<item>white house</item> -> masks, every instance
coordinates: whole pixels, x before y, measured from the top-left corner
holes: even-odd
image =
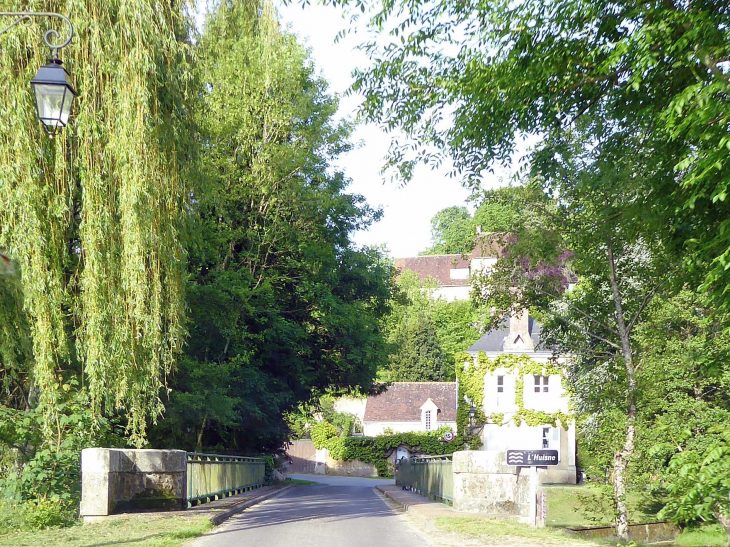
[[[405,432],[430,431],[446,426],[456,431],[457,388],[455,382],[395,382],[380,394],[372,395],[367,398],[363,420],[363,434],[368,437],[383,434],[387,429],[396,433]]]
[[[483,234],[478,240],[474,250],[469,255],[452,254],[419,256],[415,257],[399,258],[395,259],[395,267],[402,272],[406,270],[410,270],[417,274],[422,281],[432,280],[436,285],[432,292],[433,299],[442,298],[447,301],[468,300],[472,288],[469,277],[473,274],[488,271],[497,261],[502,252],[502,247],[498,238],[491,234]]]
[[[484,450],[502,452],[512,449],[553,449],[559,452],[559,465],[547,469],[547,482],[576,483],[576,432],[574,419],[567,424],[548,424],[528,425],[524,417],[532,411],[541,411],[554,416],[557,412],[569,415],[569,399],[562,384],[562,374],[534,374],[534,369],[526,373],[517,369],[498,368],[485,374],[483,411],[487,417],[495,417],[484,426],[481,435]],[[541,326],[525,312],[514,315],[500,326],[484,335],[468,351],[475,364],[480,353],[490,359],[505,355],[527,356],[532,362],[547,365],[552,369],[562,369],[554,365],[565,364],[566,357],[553,358],[553,352],[539,347]],[[516,389],[521,385],[523,399],[518,401]],[[465,362],[466,367],[474,365]],[[493,422],[501,421],[501,425]]]

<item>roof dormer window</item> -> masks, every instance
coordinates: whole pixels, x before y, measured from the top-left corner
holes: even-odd
[[[426,412],[425,410],[425,419],[424,417],[426,431],[430,431],[431,429],[431,410],[427,410]]]

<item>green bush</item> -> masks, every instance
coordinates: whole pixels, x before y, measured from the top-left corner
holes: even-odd
[[[88,396],[74,393],[71,385],[67,385],[68,397],[57,402],[56,406],[57,414],[52,422],[48,422],[46,413],[40,408],[20,410],[0,405],[0,497],[7,505],[0,513],[0,517],[4,520],[2,528],[11,528],[10,521],[5,521],[6,514],[12,517],[12,527],[19,526],[24,529],[38,529],[50,526],[62,526],[75,522],[80,495],[80,479],[79,458],[81,450],[90,446],[106,446],[111,447],[124,445],[121,428],[104,419],[95,418],[91,411]]]
[[[328,440],[338,436],[338,432],[335,426],[325,421],[321,421],[314,425],[311,430],[310,433],[311,438],[314,443],[315,448],[320,449],[325,448]]]
[[[320,422],[312,430],[312,437],[316,448],[327,448],[333,459],[346,461],[357,460],[374,465],[378,472],[378,476],[387,477],[392,476],[392,470],[387,460],[399,446],[406,446],[409,450],[431,455],[451,454],[455,451],[463,449],[464,443],[463,439],[458,437],[450,443],[443,442],[443,435],[450,428],[441,428],[437,431],[396,433],[380,435],[375,437],[338,437],[336,428],[326,422]]]
[[[76,522],[76,513],[74,504],[62,501],[60,498],[54,496],[50,498],[29,500],[22,504],[20,508],[20,513],[24,530],[38,530],[56,526],[70,526]]]
[[[0,536],[4,535],[23,528],[23,522],[21,512],[21,506],[0,498]]]
[[[264,456],[265,466],[265,482],[270,483],[273,479],[273,474],[275,467],[275,462],[273,456],[268,455]]]
[[[699,450],[685,450],[675,455],[670,462],[667,477],[668,487],[667,491],[668,497],[666,505],[659,514],[659,518],[668,518],[678,523],[719,522],[726,532],[726,540],[730,546],[730,431],[723,425],[707,432],[714,437],[714,442]]]

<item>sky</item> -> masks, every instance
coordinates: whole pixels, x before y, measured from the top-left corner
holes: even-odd
[[[376,126],[369,124],[358,126],[353,137],[354,142],[361,142],[361,146],[340,158],[336,165],[353,181],[349,191],[363,195],[371,206],[383,208],[383,219],[366,230],[356,233],[352,239],[359,245],[385,245],[393,257],[414,256],[431,245],[430,220],[439,210],[454,205],[465,205],[470,193],[459,185],[458,180],[448,178],[448,164],[436,170],[420,165],[411,183],[403,187],[380,174],[391,137]],[[335,44],[336,34],[347,26],[348,21],[343,19],[341,10],[331,6],[312,5],[304,7],[297,3],[278,6],[284,25],[300,38],[300,42],[309,47],[316,67],[330,84],[332,92],[342,95],[349,87],[352,81],[351,73],[354,68],[367,66],[368,60],[364,53],[357,51],[358,36],[349,36]],[[342,97],[339,113],[344,118],[354,118],[357,107],[362,98],[358,96]]]

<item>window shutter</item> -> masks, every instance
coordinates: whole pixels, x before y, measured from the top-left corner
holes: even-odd
[[[558,451],[558,461],[560,461],[560,451],[561,427],[557,427],[552,429],[551,449]]]

